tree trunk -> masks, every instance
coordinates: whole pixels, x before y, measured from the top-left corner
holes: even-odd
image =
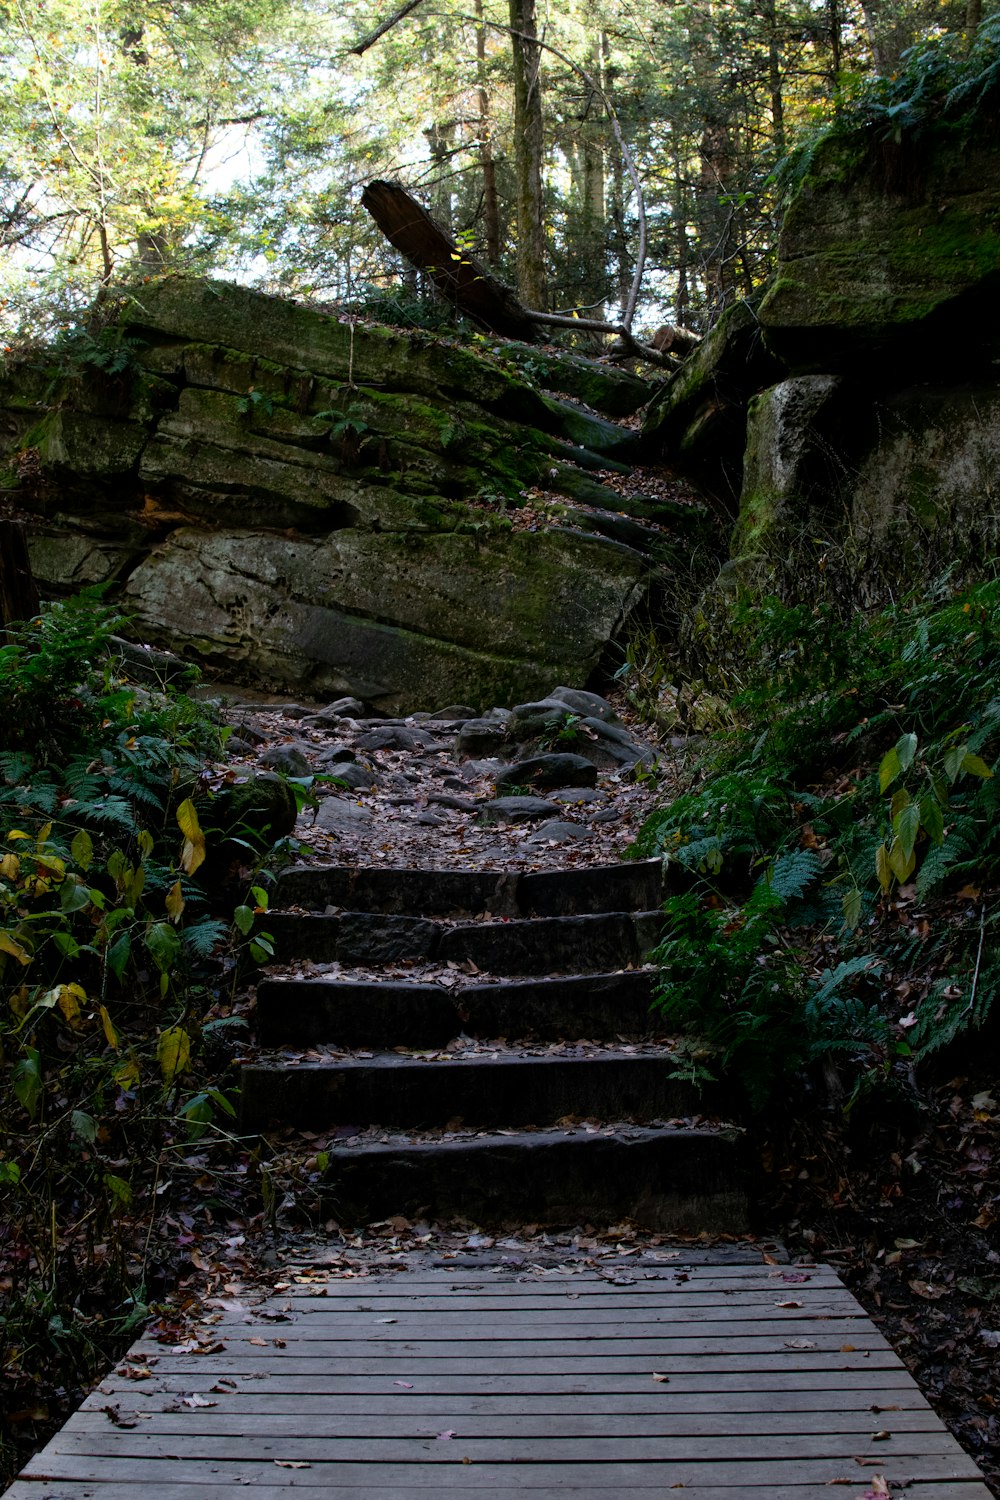
[[[26,530],[23,522],[0,518],[0,644],[4,644],[6,627],[13,623],[26,621],[39,612],[39,599],[32,573],[28,551]]]
[[[538,335],[537,325],[509,287],[493,275],[479,260],[458,248],[455,243],[416,200],[398,184],[375,181],[366,185],[360,201],[390,243],[423,272],[429,275],[440,293],[463,313],[503,336],[532,342]]]
[[[495,268],[500,262],[501,244],[500,211],[492,137],[492,123],[486,64],[486,27],[479,23],[476,33],[477,81],[479,111],[479,151],[483,177],[483,212],[486,259]],[[475,13],[478,21],[483,22],[483,0],[476,0]]]
[[[515,163],[517,186],[517,252],[518,290],[523,302],[542,310],[547,304],[545,265],[545,230],[542,170],[544,148],[540,66],[541,54],[536,42],[537,35],[534,0],[509,0],[515,105],[514,119]]]

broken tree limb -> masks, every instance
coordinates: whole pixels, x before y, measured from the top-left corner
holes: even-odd
[[[439,291],[463,313],[501,336],[533,343],[542,327],[556,327],[596,333],[619,340],[612,356],[620,359],[639,358],[672,371],[681,366],[673,355],[637,341],[625,325],[525,308],[508,285],[499,280],[474,257],[462,250],[411,194],[399,184],[376,180],[365,186],[361,202],[387,239],[419,270],[431,276]]]
[[[552,54],[579,76],[595,97],[599,98],[607,113],[623,163],[636,195],[638,241],[635,267],[631,286],[623,309],[622,324],[628,339],[637,307],[646,262],[648,230],[644,193],[634,158],[624,138],[616,111],[610,98],[585,70],[565,53],[550,43],[512,27],[485,20],[481,14],[476,16],[460,14],[452,18],[471,21],[480,26],[505,33],[513,40],[535,46]],[[408,0],[404,5],[349,51],[359,56],[424,0]],[[431,11],[425,14],[441,16],[442,12]]]
[[[480,262],[466,251],[460,249],[447,233],[401,185],[378,180],[367,184],[360,200],[386,238],[418,269],[428,274],[442,295],[464,314],[502,336],[530,342],[538,338],[537,319],[522,306],[511,288],[497,278]]]

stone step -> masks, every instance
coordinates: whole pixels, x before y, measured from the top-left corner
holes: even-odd
[[[419,1129],[446,1125],[459,1120],[474,1128],[542,1126],[564,1118],[665,1120],[691,1114],[704,1106],[694,1086],[670,1076],[668,1046],[631,1054],[604,1050],[581,1056],[547,1055],[526,1057],[515,1052],[455,1054],[446,1061],[403,1056],[390,1052],[318,1062],[276,1058],[245,1064],[241,1076],[241,1124],[244,1131],[261,1131],[274,1124],[318,1131],[334,1125],[379,1126]]]
[[[332,915],[276,911],[268,913],[267,928],[274,940],[277,960],[282,963],[305,959],[316,963],[333,962],[366,966],[412,960],[475,965],[478,970],[499,974],[520,975],[614,970],[642,964],[658,941],[662,923],[661,912],[606,912],[586,915],[456,923],[409,916],[352,911]]]
[[[306,1045],[325,1041],[341,1047],[443,1046],[459,1032],[478,1037],[537,1037],[549,1040],[641,1036],[656,1030],[656,1016],[649,1013],[657,975],[642,970],[483,984],[466,981],[453,987],[402,980],[360,981],[324,979],[263,979],[257,986],[257,1036],[261,1046]]]
[[[662,863],[657,859],[625,864],[577,869],[518,873],[489,871],[394,868],[361,869],[348,866],[294,866],[280,875],[273,905],[278,908],[293,906],[322,910],[331,905],[349,910],[429,917],[487,913],[507,917],[555,916],[613,911],[651,910],[663,900]]]
[[[665,1233],[745,1233],[749,1228],[745,1152],[739,1131],[618,1126],[593,1133],[566,1129],[486,1135],[469,1139],[421,1141],[408,1138],[333,1149],[322,1190],[325,1210],[345,1227],[400,1214],[409,1219],[463,1217],[481,1226],[609,1224],[628,1218],[642,1228]]]

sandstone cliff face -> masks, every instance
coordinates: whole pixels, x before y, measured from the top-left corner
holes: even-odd
[[[975,118],[954,121],[946,112],[915,140],[878,140],[870,129],[832,136],[818,148],[786,213],[774,282],[761,301],[732,309],[690,363],[652,401],[643,430],[653,452],[679,465],[735,512],[726,587],[737,581],[751,597],[770,591],[792,599],[827,594],[859,602],[883,602],[951,571],[955,582],[989,567],[1000,549],[1000,102],[982,98]]]
[[[123,331],[136,367],[120,377],[85,368],[54,387],[21,369],[0,386],[0,442],[9,453],[19,503],[37,514],[31,540],[33,566],[43,587],[62,589],[114,579],[121,584],[140,633],[237,677],[320,695],[354,694],[386,711],[409,711],[456,699],[482,704],[534,697],[554,680],[582,686],[669,556],[669,538],[599,481],[594,471],[624,469],[635,445],[631,432],[593,413],[597,404],[613,415],[636,409],[651,389],[635,376],[584,360],[507,347],[479,351],[427,336],[344,321],[311,308],[225,284],[173,279],[149,286],[125,314]],[[546,384],[586,393],[587,407],[544,395],[517,366]],[[531,527],[520,515],[525,490],[534,490]]]

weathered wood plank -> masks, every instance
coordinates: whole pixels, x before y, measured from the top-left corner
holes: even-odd
[[[904,1414],[926,1415],[932,1409],[912,1384],[889,1390],[856,1389],[778,1390],[757,1388],[678,1393],[674,1380],[655,1389],[615,1395],[599,1390],[589,1392],[468,1395],[464,1390],[437,1393],[374,1390],[367,1395],[286,1393],[269,1382],[263,1395],[254,1383],[241,1389],[213,1391],[210,1381],[176,1381],[169,1389],[139,1390],[123,1381],[113,1387],[107,1380],[85,1400],[82,1410],[105,1410],[110,1396],[120,1398],[120,1408],[169,1413],[179,1396],[211,1392],[226,1413],[314,1416],[367,1416],[377,1409],[380,1421],[393,1421],[397,1412],[499,1415],[606,1416],[613,1415],[627,1424],[634,1418],[646,1422],[668,1410],[676,1420],[700,1420],[705,1413],[718,1429],[720,1419],[746,1415],[816,1413],[833,1422],[857,1413],[870,1427],[892,1425]]]
[[[974,1464],[955,1444],[951,1455],[896,1459],[888,1454],[877,1470],[834,1458],[700,1463],[696,1460],[673,1463],[622,1463],[613,1466],[613,1477],[620,1494],[635,1487],[670,1489],[674,1486],[714,1485],[739,1492],[742,1486],[773,1484],[832,1484],[843,1479],[859,1484],[874,1472],[883,1473],[890,1484],[911,1486],[918,1477],[923,1481],[982,1480]],[[63,1478],[149,1485],[186,1476],[193,1482],[206,1482],[209,1467],[179,1456],[171,1459],[56,1454],[47,1450],[30,1463],[24,1476],[57,1481]],[[513,1493],[522,1489],[521,1465],[489,1463],[463,1464],[457,1451],[450,1462],[406,1465],[405,1482],[415,1492],[424,1489],[444,1491],[463,1487]],[[279,1479],[298,1485],[304,1471],[278,1469],[280,1461],[296,1461],[293,1451],[286,1460],[282,1454],[267,1462],[215,1460],[213,1483],[275,1484]],[[341,1485],[365,1486],[381,1495],[401,1480],[398,1466],[375,1463],[343,1463],[312,1476],[326,1486],[331,1478]],[[579,1485],[607,1483],[611,1466],[592,1462],[572,1463],[571,1477],[560,1463],[531,1463],[531,1478],[537,1487],[557,1487],[570,1477]]]
[[[743,1307],[770,1308],[790,1299],[806,1305],[844,1306],[858,1312],[858,1302],[842,1287],[773,1287],[762,1290],[695,1292],[686,1297],[652,1298],[647,1294],[632,1295],[631,1289],[622,1289],[617,1295],[574,1289],[571,1285],[556,1295],[526,1293],[522,1296],[482,1294],[411,1297],[401,1295],[368,1300],[364,1297],[336,1299],[317,1295],[298,1297],[289,1292],[269,1301],[267,1307],[289,1307],[291,1316],[347,1316],[352,1310],[388,1315],[402,1310],[416,1317],[430,1312],[455,1314],[499,1312],[513,1316],[539,1313],[555,1317],[567,1311],[587,1311],[591,1316],[645,1316],[662,1311],[664,1315],[723,1312],[733,1315]],[[248,1313],[259,1314],[260,1306],[248,1306]]]
[[[453,1338],[521,1338],[520,1329],[537,1329],[544,1338],[554,1329],[592,1328],[602,1339],[618,1328],[632,1334],[640,1329],[746,1325],[761,1325],[767,1328],[803,1320],[837,1323],[848,1322],[872,1324],[853,1302],[807,1302],[792,1297],[792,1307],[762,1304],[670,1310],[634,1308],[580,1308],[568,1301],[557,1308],[513,1308],[506,1314],[501,1310],[412,1310],[406,1307],[333,1310],[286,1314],[282,1317],[227,1317],[210,1326],[219,1337],[230,1338],[248,1328],[286,1330],[294,1338],[369,1338],[391,1325],[401,1328],[435,1328]]]
[[[287,1500],[289,1487],[294,1483],[296,1500],[370,1500],[376,1493],[368,1484],[341,1483],[335,1472],[320,1485],[303,1482],[301,1474],[283,1484],[220,1483],[212,1472],[187,1482],[167,1480],[156,1483],[156,1500],[195,1500],[200,1492],[211,1496],[211,1500],[247,1500],[248,1491],[253,1500]],[[62,1480],[54,1497],[34,1482],[20,1481],[7,1491],[4,1500],[135,1500],[134,1483]],[[530,1467],[518,1473],[517,1492],[525,1491],[536,1500],[621,1500],[615,1478],[580,1485],[572,1478],[553,1487],[547,1484],[536,1487]],[[917,1481],[908,1492],[912,1500],[991,1500],[990,1493],[981,1481]],[[829,1484],[795,1483],[774,1485],[764,1479],[761,1500],[832,1500]],[[750,1479],[736,1488],[696,1483],[684,1486],[684,1500],[732,1500],[759,1487]],[[413,1488],[408,1483],[378,1488],[378,1500],[413,1500]],[[483,1500],[484,1490],[478,1485],[449,1487],[449,1500]],[[641,1480],[630,1486],[641,1494],[660,1497],[663,1479],[653,1478],[648,1484]],[[865,1484],[864,1476],[856,1483]]]
[[[204,1437],[240,1437],[250,1430],[258,1435],[342,1439],[434,1438],[441,1430],[454,1430],[464,1438],[609,1438],[607,1416],[575,1412],[547,1413],[483,1413],[440,1402],[438,1411],[420,1412],[396,1402],[394,1411],[281,1413],[264,1406],[250,1423],[248,1411],[220,1398],[218,1408],[188,1408],[174,1404],[173,1409],[142,1413],[141,1436],[159,1435],[181,1444]],[[783,1412],[764,1410],[748,1413],[707,1410],[694,1414],[666,1410],[615,1414],[613,1438],[717,1438],[723,1429],[728,1437],[850,1434],[867,1442],[877,1430],[887,1432],[896,1449],[905,1442],[900,1434],[940,1433],[940,1423],[929,1408],[883,1415],[877,1419],[866,1409],[831,1414],[823,1410]],[[110,1425],[106,1410],[85,1407],[64,1426],[68,1433],[92,1432],[97,1442],[106,1437]],[[129,1409],[122,1405],[117,1419],[129,1419]]]
[[[388,1380],[418,1374],[422,1376],[461,1375],[471,1385],[497,1375],[564,1375],[568,1377],[622,1375],[648,1377],[650,1370],[665,1366],[672,1379],[677,1373],[733,1373],[844,1370],[861,1371],[902,1368],[899,1358],[891,1351],[879,1349],[837,1355],[824,1351],[744,1352],[724,1349],[716,1353],[677,1353],[660,1359],[657,1364],[649,1357],[592,1357],[575,1351],[561,1358],[524,1356],[471,1359],[467,1357],[420,1357],[403,1350],[394,1355],[353,1359],[329,1353],[308,1358],[287,1353],[281,1360],[281,1374],[323,1376],[335,1358],[338,1374],[351,1376],[376,1375]],[[244,1347],[197,1359],[215,1374],[267,1374],[276,1352]],[[156,1368],[160,1375],[182,1373],[190,1368],[190,1356],[161,1356]]]

